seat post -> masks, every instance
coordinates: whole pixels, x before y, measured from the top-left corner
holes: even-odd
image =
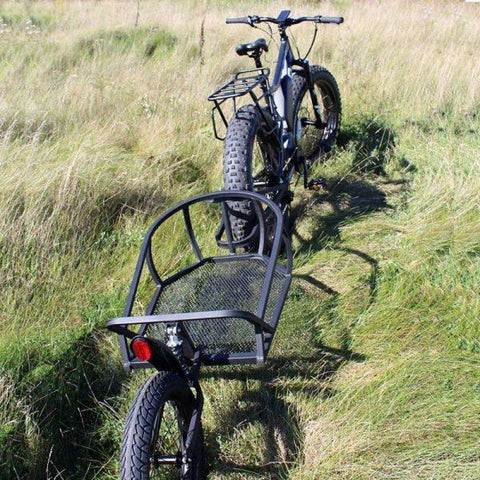
[[[259,50],[252,55],[250,56],[255,60],[255,64],[256,68],[260,69],[264,67],[263,66],[261,60],[261,53]],[[266,93],[267,95],[267,86],[263,81],[260,85],[260,87],[265,95]]]
[[[258,54],[253,56],[254,60],[255,60],[255,64],[257,68],[263,68],[263,66],[260,57],[261,54],[259,52]]]

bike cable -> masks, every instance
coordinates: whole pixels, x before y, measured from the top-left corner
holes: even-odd
[[[303,58],[302,61],[306,61],[305,60],[309,55],[312,49],[316,39],[318,31],[318,24],[316,23],[314,23],[315,29],[311,44],[307,52]],[[300,58],[300,55],[299,56]]]
[[[266,29],[259,27],[254,27],[265,33],[270,39],[277,47],[279,46],[277,42],[274,37],[272,28],[269,23],[267,23],[268,31]]]
[[[294,34],[293,35],[293,31],[290,31],[290,39],[291,37],[294,44],[295,48],[297,52],[298,58],[300,59],[301,57],[299,49],[297,40]]]

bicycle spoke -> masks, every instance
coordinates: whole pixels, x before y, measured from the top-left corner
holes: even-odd
[[[184,436],[186,436],[186,431],[178,412],[177,406],[172,401],[167,401],[157,416],[159,422],[156,421],[155,427],[158,429],[152,449],[151,454],[152,463],[151,461],[150,478],[153,479],[164,480],[174,478],[178,478],[180,463],[184,449]]]

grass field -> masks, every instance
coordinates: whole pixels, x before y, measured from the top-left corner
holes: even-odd
[[[290,7],[294,14],[344,15],[344,25],[322,27],[310,60],[331,70],[341,87],[344,114],[339,145],[315,170],[329,180],[326,192],[313,193],[297,188],[294,209],[296,214],[294,279],[267,367],[204,371],[205,430],[211,479],[480,479],[480,115],[480,4],[451,1],[379,0],[285,1],[55,1],[1,2],[0,9],[0,459],[0,479],[116,479],[123,418],[144,374],[128,377],[122,370],[115,338],[103,330],[106,320],[121,313],[141,241],[151,219],[178,200],[222,187],[222,144],[213,139],[207,96],[248,61],[233,54],[234,44],[264,35],[245,26],[225,26],[223,18],[253,13],[272,15]],[[293,30],[301,52],[308,47],[312,26],[298,26]],[[266,60],[273,63],[276,49],[273,43]]]

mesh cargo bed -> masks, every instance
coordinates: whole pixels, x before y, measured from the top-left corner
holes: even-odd
[[[176,313],[230,310],[236,310],[256,313],[267,269],[267,262],[262,258],[233,258],[209,259],[192,271],[164,287],[152,313],[158,315]],[[256,350],[255,326],[244,318],[228,317],[182,322],[194,344],[202,347],[206,354],[250,352]],[[274,273],[263,321],[275,328],[277,319],[274,314],[284,287],[286,276],[277,269]],[[163,340],[165,336],[165,326],[161,324],[152,324],[147,327],[146,334]]]

